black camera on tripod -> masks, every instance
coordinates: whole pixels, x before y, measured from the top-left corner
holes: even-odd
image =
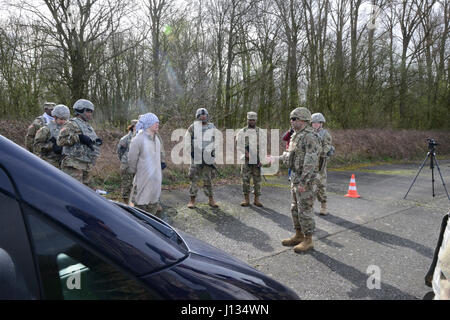
[[[428,143],[428,149],[431,150],[429,151],[434,150],[435,146],[438,146],[439,144],[435,142],[435,140],[431,138],[428,138],[426,139]]]
[[[450,201],[450,197],[449,195],[443,178],[436,158],[435,150],[435,146],[440,145],[434,141],[436,140],[427,137],[428,147],[429,150],[425,159],[420,167],[418,172],[407,192],[404,197],[405,200],[407,196],[412,187],[421,171],[425,164],[428,158],[430,157],[430,167],[432,175],[432,193],[433,197],[435,197],[434,186],[434,166],[435,164],[437,168],[447,195],[447,197]]]

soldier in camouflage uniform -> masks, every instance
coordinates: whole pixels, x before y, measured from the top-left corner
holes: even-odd
[[[28,128],[27,133],[25,137],[25,146],[28,151],[33,152],[33,148],[34,140],[36,134],[39,129],[50,122],[50,121],[54,120],[51,114],[54,108],[55,104],[56,103],[50,102],[45,102],[43,106],[44,110],[44,114],[36,118]]]
[[[325,117],[320,113],[314,113],[311,117],[312,126],[316,131],[321,139],[322,147],[322,151],[319,158],[319,163],[316,182],[317,189],[316,194],[318,201],[321,202],[321,206],[320,215],[327,215],[327,198],[326,191],[327,169],[327,164],[328,158],[332,155],[334,151],[334,147],[332,145],[332,138],[330,134],[327,130],[322,127],[325,122]]]
[[[139,120],[132,120],[130,125],[128,127],[128,134],[122,137],[119,142],[117,146],[117,152],[119,159],[121,163],[120,165],[121,185],[121,191],[122,197],[125,203],[128,203],[132,187],[133,179],[133,175],[128,170],[128,155],[130,143],[134,135],[135,127]]]
[[[250,182],[253,177],[254,191],[254,206],[263,207],[259,200],[261,193],[261,163],[259,157],[260,148],[259,145],[259,134],[260,128],[256,127],[257,113],[253,112],[248,112],[247,115],[248,126],[244,127],[238,132],[236,137],[238,149],[242,146],[244,147],[245,157],[245,163],[241,165],[241,171],[243,187],[244,200],[241,204],[241,206],[246,207],[250,205]],[[254,136],[256,139],[256,150],[254,145],[250,149],[250,136]],[[250,155],[252,152],[252,158]]]
[[[282,245],[287,246],[294,246],[294,252],[299,253],[304,252],[314,247],[312,237],[315,230],[315,225],[313,208],[314,198],[314,192],[313,187],[315,179],[315,171],[317,170],[318,160],[321,150],[321,144],[319,136],[310,125],[311,119],[311,114],[309,110],[305,108],[297,108],[290,113],[291,124],[295,132],[291,139],[288,151],[283,153],[281,157],[269,157],[270,162],[277,158],[287,161],[288,167],[292,169],[291,184],[291,194],[292,198],[291,211],[294,227],[297,233],[292,237],[282,241]]]
[[[56,105],[52,112],[52,116],[56,119],[49,122],[49,123],[38,130],[35,137],[34,142],[34,152],[38,155],[44,160],[48,162],[59,169],[62,158],[62,147],[58,146],[56,142],[62,127],[70,117],[70,111],[68,107],[64,105]]]
[[[190,140],[191,142],[191,161],[189,173],[191,184],[189,191],[190,195],[190,201],[187,206],[190,208],[195,208],[195,201],[198,191],[198,183],[201,178],[203,178],[203,188],[205,195],[209,197],[209,205],[215,209],[219,206],[214,202],[212,183],[212,172],[215,168],[214,159],[214,134],[215,126],[208,121],[209,114],[205,108],[199,108],[196,112],[196,120],[187,130],[185,139]],[[211,134],[210,139],[206,136]]]
[[[94,106],[90,101],[83,99],[79,99],[73,106],[76,116],[68,121],[63,127],[57,140],[57,144],[63,148],[63,159],[61,163],[61,170],[78,180],[86,185],[91,186],[90,172],[95,165],[96,160],[100,154],[100,148],[102,141],[96,134],[89,122],[93,116]]]

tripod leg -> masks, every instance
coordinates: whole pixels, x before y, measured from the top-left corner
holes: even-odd
[[[427,160],[430,155],[430,152],[428,152],[426,157],[422,164],[421,165],[419,170],[413,181],[404,197],[405,200],[407,196],[412,187],[421,171],[423,168]]]
[[[440,168],[438,164],[438,162],[435,156],[434,158],[436,165],[437,168],[443,184],[443,186],[446,192],[448,199],[450,200],[449,194],[446,187],[443,177],[441,173]]]
[[[433,153],[431,153],[430,164],[430,168],[432,172],[432,194],[433,198],[435,197],[435,193],[434,184],[435,180],[434,177],[434,164],[435,154]]]

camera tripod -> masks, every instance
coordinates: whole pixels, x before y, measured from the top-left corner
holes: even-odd
[[[429,146],[428,145],[429,150],[425,159],[421,165],[419,170],[410,187],[409,188],[407,193],[405,194],[404,198],[405,200],[407,196],[412,187],[421,171],[423,168],[428,158],[430,157],[430,167],[432,174],[432,193],[433,197],[435,197],[435,193],[434,184],[435,181],[434,176],[434,168],[435,164],[440,176],[445,190],[448,198],[450,201],[450,198],[443,178],[436,158],[435,147],[437,145],[433,139],[427,139]]]

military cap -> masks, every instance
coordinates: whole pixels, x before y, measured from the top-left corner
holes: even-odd
[[[257,120],[257,113],[255,112],[248,112],[247,115],[247,120]]]
[[[54,108],[56,104],[52,102],[46,102],[43,104],[43,108],[44,110],[47,109],[52,109]]]

